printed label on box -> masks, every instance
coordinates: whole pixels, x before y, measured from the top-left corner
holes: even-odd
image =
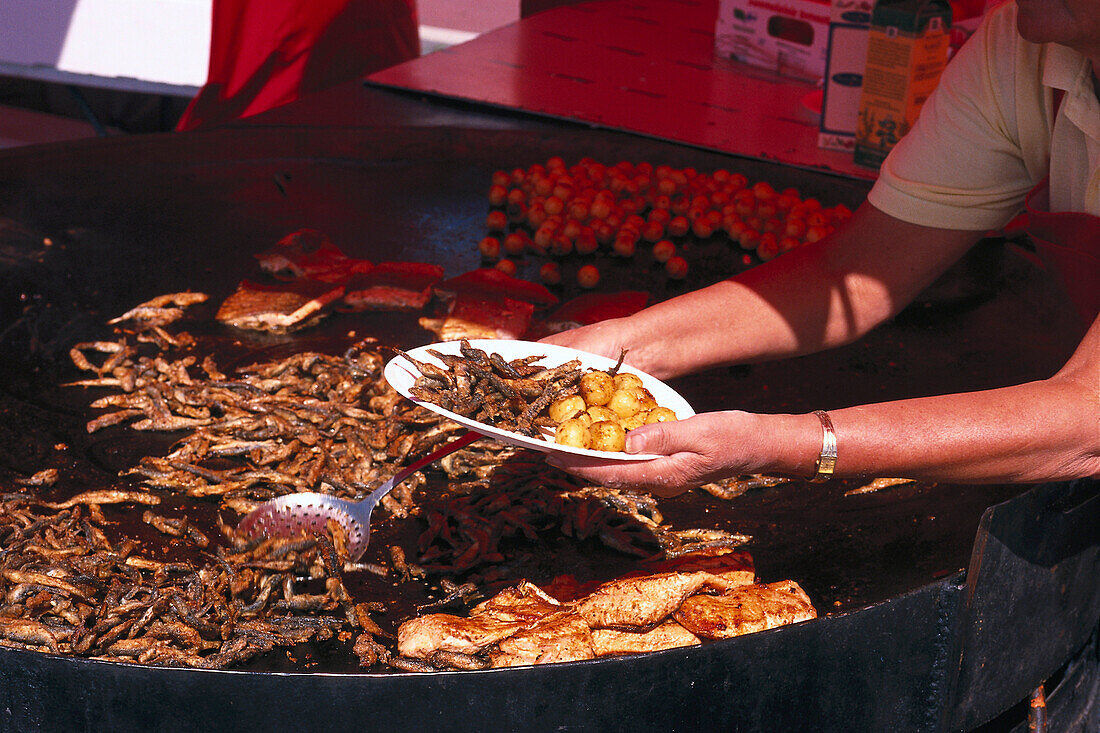
[[[854,159],[857,164],[877,168],[897,142],[906,134],[916,120],[925,101],[935,88],[946,64],[950,37],[951,9],[947,3],[934,0],[900,0],[895,2],[883,1],[876,5],[869,34],[867,56],[858,118]]]
[[[828,0],[721,0],[715,34],[716,52],[721,56],[772,70],[780,74],[817,81],[824,76],[829,23]]]

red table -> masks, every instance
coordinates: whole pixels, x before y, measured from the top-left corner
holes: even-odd
[[[873,178],[874,172],[855,165],[851,155],[817,147],[817,114],[806,101],[816,90],[815,86],[715,56],[713,39],[718,0],[603,0],[547,10],[464,43],[369,75],[369,83],[574,120],[731,153],[862,178]]]

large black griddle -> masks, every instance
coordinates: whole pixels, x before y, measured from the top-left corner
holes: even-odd
[[[402,730],[560,729],[901,730],[971,729],[1006,711],[1054,673],[1068,690],[1090,688],[1083,666],[1066,663],[1085,645],[1100,613],[1097,548],[1100,502],[1095,484],[968,487],[920,484],[856,497],[842,496],[859,482],[820,486],[797,482],[723,502],[700,495],[661,502],[672,524],[697,527],[706,521],[750,534],[758,573],[765,580],[796,578],[808,591],[823,615],[818,621],[692,649],[548,667],[429,675],[162,669],[0,649],[0,727],[6,730],[369,729]],[[66,354],[71,343],[104,333],[104,321],[149,297],[176,290],[201,289],[218,301],[257,270],[253,255],[300,226],[323,230],[349,254],[364,258],[438,262],[452,275],[479,266],[475,244],[484,234],[487,183],[493,170],[544,162],[548,157],[644,160],[703,170],[727,168],[834,203],[856,206],[867,190],[865,182],[565,123],[502,116],[348,86],[249,123],[207,132],[109,139],[9,151],[0,156],[0,398],[0,481],[7,483],[56,461],[72,481],[108,477],[145,449],[123,435],[85,436],[86,402],[55,385],[71,373]],[[710,372],[675,383],[697,409],[809,410],[954,390],[992,387],[1048,376],[1065,361],[1081,331],[1055,287],[1017,247],[989,239],[894,322],[854,345],[827,354]],[[231,361],[335,344],[351,330],[413,345],[430,339],[410,318],[364,315],[335,318],[314,332],[282,337],[244,336],[212,327],[206,334]],[[604,263],[606,288],[649,288],[661,299],[739,271],[741,254],[698,243],[699,266],[685,285],[662,280],[644,263]],[[61,457],[52,447],[61,441],[72,447]]]

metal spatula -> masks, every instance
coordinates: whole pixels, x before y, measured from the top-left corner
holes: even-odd
[[[360,501],[350,501],[315,492],[305,492],[286,495],[264,502],[243,518],[237,529],[246,537],[267,536],[291,536],[304,532],[323,533],[330,518],[338,522],[347,530],[349,559],[356,562],[363,554],[369,543],[370,517],[373,509],[380,499],[416,471],[470,444],[483,436],[473,431],[467,431],[464,435],[408,465]]]

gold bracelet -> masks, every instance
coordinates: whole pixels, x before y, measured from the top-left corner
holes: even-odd
[[[837,441],[832,422],[827,412],[818,410],[813,413],[820,419],[823,432],[822,446],[819,458],[815,464],[815,474],[809,481],[816,483],[827,481],[833,476],[837,460]]]

